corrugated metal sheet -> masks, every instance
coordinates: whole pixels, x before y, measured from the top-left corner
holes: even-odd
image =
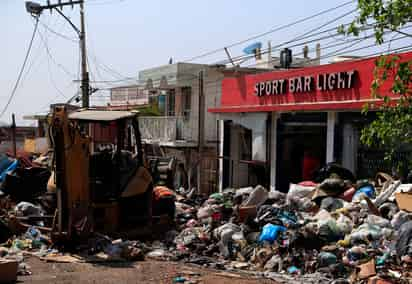
[[[136,113],[127,111],[110,111],[90,110],[86,110],[84,111],[74,112],[69,114],[69,119],[77,120],[92,121],[114,121],[116,120],[130,118],[136,115]]]

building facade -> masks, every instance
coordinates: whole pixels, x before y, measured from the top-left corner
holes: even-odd
[[[368,117],[360,113],[366,103],[377,105],[382,101],[372,97],[370,90],[376,58],[367,58],[311,67],[280,71],[273,71],[252,75],[238,75],[226,78],[222,81],[222,94],[219,108],[209,108],[210,112],[219,114],[219,154],[221,158],[219,164],[219,188],[247,186],[260,183],[277,190],[287,191],[290,183],[295,183],[312,177],[314,169],[328,162],[337,162],[356,173],[358,177],[369,177],[378,170],[389,171],[383,160],[383,151],[379,149],[368,149],[359,144],[360,130],[374,118],[374,111],[369,112]],[[387,81],[381,88],[379,92],[397,98],[390,90],[392,77]],[[401,60],[412,60],[412,53],[399,54]]]
[[[150,147],[153,155],[161,155],[165,157],[176,157],[178,161],[184,164],[189,177],[189,186],[200,188],[201,192],[207,193],[216,191],[217,177],[217,123],[216,114],[208,112],[207,108],[216,107],[220,101],[221,87],[223,76],[220,66],[211,66],[199,64],[181,63],[174,63],[140,71],[138,75],[139,84],[146,96],[147,106],[140,116],[139,125],[141,130],[143,142]]]
[[[110,107],[114,108],[119,107],[128,108],[126,107],[133,108],[143,106],[149,104],[148,98],[148,94],[141,86],[137,85],[129,85],[116,87],[110,89]]]

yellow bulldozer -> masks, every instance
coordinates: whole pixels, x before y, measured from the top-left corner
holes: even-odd
[[[112,233],[114,232],[150,229],[152,222],[152,200],[153,182],[152,177],[145,164],[138,122],[138,113],[129,111],[113,111],[88,109],[84,110],[71,111],[64,105],[55,105],[52,110],[49,120],[49,137],[53,149],[52,166],[57,198],[57,208],[53,230],[55,237],[65,238],[86,237],[93,231]]]

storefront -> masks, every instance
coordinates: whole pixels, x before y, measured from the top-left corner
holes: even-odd
[[[376,58],[364,59],[283,71],[275,71],[251,75],[241,75],[224,78],[222,85],[221,106],[208,110],[219,114],[220,164],[219,168],[220,188],[246,186],[255,183],[265,183],[265,176],[270,187],[285,191],[290,183],[310,179],[314,169],[328,162],[337,162],[356,173],[361,177],[368,175],[368,169],[375,170],[384,167],[377,164],[382,160],[382,153],[373,149],[364,149],[359,142],[360,129],[373,119],[375,113],[371,112],[366,116],[360,113],[366,103],[380,104],[380,100],[372,97],[370,92]],[[250,173],[250,164],[264,164],[267,174],[260,177],[256,173],[251,182]],[[389,95],[396,98],[390,91],[392,79],[391,75],[380,89],[380,93]],[[397,55],[403,60],[412,60],[412,52]]]

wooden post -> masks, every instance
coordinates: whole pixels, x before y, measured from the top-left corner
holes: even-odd
[[[12,117],[12,123],[11,127],[12,133],[11,132],[12,140],[13,154],[15,158],[17,158],[17,154],[16,139],[16,126],[15,119],[15,115],[13,112]]]
[[[204,122],[205,116],[204,111],[205,113],[204,94],[204,74],[203,70],[199,72],[199,103],[198,126],[198,153],[197,176],[197,192],[199,193],[201,192],[202,182],[202,178],[201,174],[202,168],[202,156],[204,148]]]
[[[271,131],[271,137],[270,146],[271,144],[270,151],[270,190],[276,190],[276,176],[277,166],[276,168],[277,160],[277,125],[278,113],[274,112],[272,112]]]
[[[331,111],[327,113],[327,134],[326,153],[326,161],[327,163],[334,162],[334,140],[335,132],[336,116],[336,112]]]

